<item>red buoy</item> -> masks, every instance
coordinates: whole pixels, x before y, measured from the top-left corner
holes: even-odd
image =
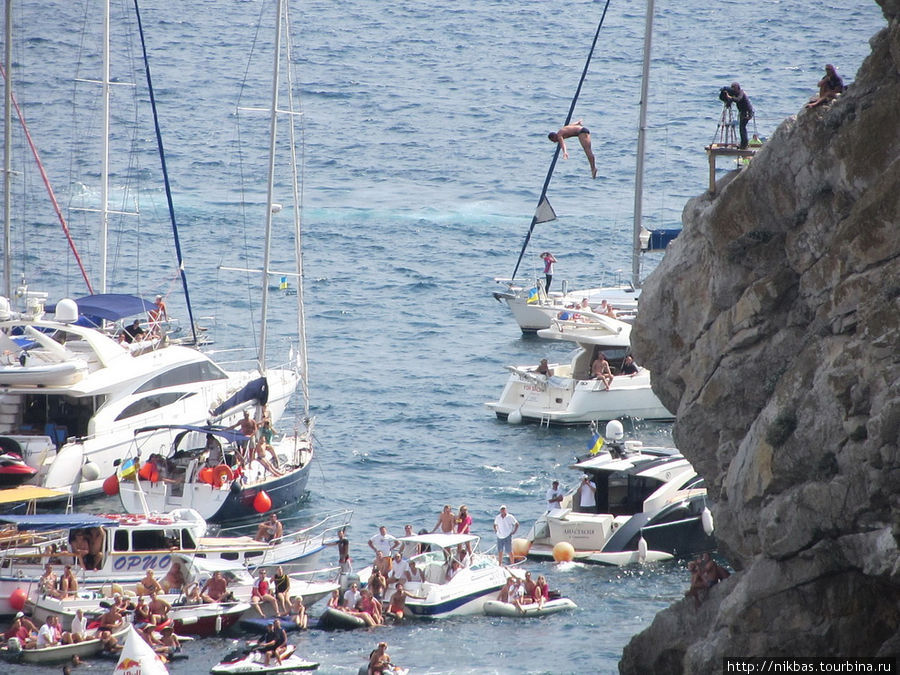
[[[109,496],[113,496],[119,494],[119,482],[116,474],[111,474],[108,478],[104,480],[102,488],[105,494]]]
[[[9,603],[13,610],[17,611],[22,611],[26,605],[27,595],[26,591],[21,588],[17,588],[10,594]]]
[[[271,509],[272,503],[271,499],[265,491],[260,491],[254,499],[253,505],[255,510],[259,513],[264,513],[270,509]]]

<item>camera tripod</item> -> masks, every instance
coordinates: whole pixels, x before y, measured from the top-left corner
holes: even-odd
[[[712,144],[724,147],[738,146],[737,134],[738,120],[734,113],[731,105],[725,104],[723,108],[722,112]]]

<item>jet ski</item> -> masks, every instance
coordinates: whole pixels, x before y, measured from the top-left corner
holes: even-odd
[[[288,645],[281,658],[281,663],[271,655],[269,665],[265,665],[265,657],[263,653],[249,649],[236,650],[226,655],[221,662],[212,667],[210,672],[214,675],[273,673],[300,671],[312,671],[318,669],[319,663],[306,661],[295,654],[295,649],[294,645]]]
[[[25,463],[21,456],[13,452],[8,451],[0,453],[0,488],[6,488],[17,487],[30,479],[37,473],[37,469],[29,466]]]

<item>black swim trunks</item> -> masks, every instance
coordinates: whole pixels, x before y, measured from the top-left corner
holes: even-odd
[[[590,133],[589,129],[586,127],[580,127],[582,128],[578,131],[578,135],[584,134],[588,134],[589,135]]]

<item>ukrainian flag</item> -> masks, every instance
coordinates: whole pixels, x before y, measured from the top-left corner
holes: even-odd
[[[279,286],[280,290],[287,290],[288,288],[288,281],[286,276],[282,276],[280,279],[280,284]]]
[[[538,302],[539,298],[538,289],[535,287],[529,290],[526,302],[528,304],[532,304]]]
[[[591,455],[597,454],[602,448],[604,444],[604,441],[602,437],[599,433],[594,433],[591,438],[587,445],[588,451],[589,449]]]
[[[133,457],[123,462],[119,469],[119,475],[120,479],[131,479],[138,471],[137,463]]]

